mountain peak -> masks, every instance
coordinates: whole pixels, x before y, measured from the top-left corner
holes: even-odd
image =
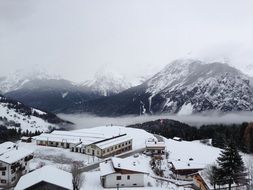
[[[125,81],[127,81],[123,75],[118,74],[118,73],[111,70],[101,70],[103,71],[96,72],[94,76],[93,80],[89,80],[81,84],[81,86],[89,89],[94,92],[103,96],[107,96],[119,93],[131,87],[131,84],[127,82]]]

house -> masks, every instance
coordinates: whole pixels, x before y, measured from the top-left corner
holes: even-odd
[[[86,154],[94,156],[101,158],[104,158],[112,156],[123,153],[124,152],[132,150],[132,138],[126,135],[127,134],[123,134],[121,135],[120,135],[106,139],[92,143],[93,144],[85,145],[83,147],[83,152]]]
[[[204,166],[201,164],[195,162],[193,158],[189,158],[188,160],[182,160],[180,159],[170,162],[171,166],[171,171],[173,172],[173,176],[175,179],[186,180],[192,180],[193,176],[192,174],[194,174],[198,172],[199,171],[204,169]]]
[[[72,174],[68,172],[59,169],[52,166],[45,166],[25,175],[21,177],[14,190],[39,190],[43,189],[52,190],[69,190],[73,189],[72,186]]]
[[[33,157],[33,152],[29,150],[27,150],[23,148],[18,147],[18,145],[14,143],[10,142],[7,142],[0,144],[0,187],[7,188],[14,186],[17,182],[21,176],[29,172],[29,162]]]
[[[106,161],[102,163],[100,163],[100,170],[101,174],[100,175],[101,183],[104,188],[110,188],[129,187],[142,187],[146,186],[144,181],[145,177],[148,173],[142,163],[134,161],[132,158],[127,158],[123,159],[114,157],[110,160]]]
[[[216,185],[216,187],[215,187],[209,183],[211,182],[209,181],[205,171],[201,171],[197,173],[196,173],[193,178],[193,181],[196,187],[200,190],[213,190],[217,189],[222,190],[226,190],[228,189],[228,185]],[[244,190],[248,189],[246,185],[234,184],[231,185],[231,190],[236,190],[241,189],[239,190]]]
[[[32,141],[32,137],[22,136],[21,138],[21,142],[31,143]]]
[[[153,139],[148,139],[146,142],[146,152],[152,154],[152,155],[156,155],[163,154],[165,152],[166,146],[164,142],[160,142],[155,139],[151,138]]]

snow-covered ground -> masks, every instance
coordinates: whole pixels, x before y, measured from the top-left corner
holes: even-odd
[[[47,122],[41,118],[33,116],[34,115],[28,116],[23,113],[18,112],[14,109],[12,108],[8,108],[8,104],[6,103],[0,103],[0,116],[4,117],[8,120],[6,121],[13,121],[16,123],[20,124],[22,131],[26,131],[27,130],[33,132],[37,131],[35,130],[42,131],[47,131],[51,128],[58,128],[58,126]],[[39,115],[47,114],[37,109],[33,109],[33,111],[36,111]]]
[[[189,141],[177,141],[164,138],[166,145],[166,150],[169,154],[168,159],[163,159],[161,168],[166,170],[164,174],[166,178],[170,178],[169,162],[174,162],[180,167],[186,167],[190,161],[191,166],[204,167],[215,162],[220,153],[220,149],[200,143],[199,141],[187,142]],[[83,154],[71,152],[69,149],[65,149],[52,147],[38,146],[34,142],[30,143],[25,143],[19,142],[19,146],[29,149],[34,151],[35,156],[30,165],[31,170],[37,168],[43,165],[52,165],[64,170],[68,171],[74,161],[78,162],[84,166],[100,161],[99,159]],[[107,136],[108,135],[120,133],[126,133],[133,138],[133,150],[137,150],[145,147],[145,141],[149,138],[155,138],[155,136],[141,129],[127,128],[120,126],[102,126],[88,129],[75,130],[75,132],[103,133]],[[136,162],[141,162],[143,166],[150,173],[145,179],[146,187],[142,188],[123,188],[132,190],[139,189],[143,190],[146,189],[162,189],[177,190],[190,189],[186,187],[179,187],[170,182],[162,182],[156,180],[152,177],[156,176],[152,170],[149,163],[151,159],[151,157],[138,153],[138,156],[134,155],[130,156],[132,160],[136,158]],[[99,168],[92,171],[83,173],[85,180],[82,189],[103,189],[100,183],[100,173]],[[250,155],[243,155],[244,160],[250,159]],[[193,160],[189,161],[190,157]]]

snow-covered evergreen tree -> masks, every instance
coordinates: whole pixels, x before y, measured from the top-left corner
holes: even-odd
[[[218,167],[215,173],[216,184],[221,185],[229,184],[228,185],[228,189],[231,190],[231,186],[233,183],[240,184],[246,184],[247,182],[245,169],[243,160],[237,149],[235,144],[233,142],[229,142],[227,146],[225,148],[221,153],[217,160],[218,166]]]

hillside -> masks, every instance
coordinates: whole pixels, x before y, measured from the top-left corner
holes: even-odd
[[[55,115],[51,113],[32,108],[23,104],[23,103],[12,100],[1,95],[0,96],[0,125],[5,126],[9,128],[15,128],[19,129],[19,127],[22,131],[26,131],[26,130],[34,132],[35,131],[49,131],[55,128],[66,128],[70,125],[72,125],[72,123],[61,119]]]

